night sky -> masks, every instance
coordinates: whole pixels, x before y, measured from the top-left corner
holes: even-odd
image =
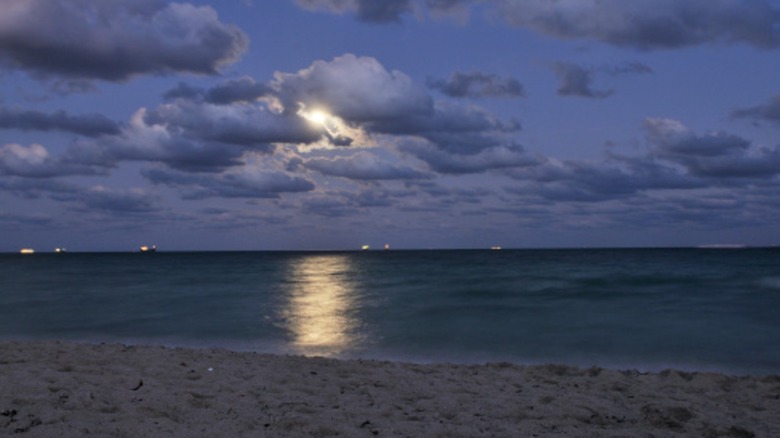
[[[165,250],[270,250],[382,248],[489,248],[673,246],[720,244],[776,245],[780,237],[780,0],[235,0],[176,3],[154,0],[0,0],[0,251],[67,249],[71,251],[132,251],[147,243]]]

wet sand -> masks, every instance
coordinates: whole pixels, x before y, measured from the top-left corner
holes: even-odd
[[[217,349],[178,349],[149,346],[95,345],[55,342],[5,342],[0,342],[0,434],[39,437],[79,437],[89,435],[120,437],[157,436],[205,437],[248,436],[356,436],[466,437],[479,436],[665,437],[674,436],[720,437],[780,437],[780,376],[736,377],[713,373],[613,371],[598,368],[580,369],[560,365],[522,366],[508,364],[468,365],[426,365],[366,360],[341,360],[231,352]]]

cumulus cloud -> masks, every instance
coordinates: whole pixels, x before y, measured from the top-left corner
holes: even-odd
[[[443,102],[435,102],[426,91],[401,72],[387,70],[374,58],[360,58],[350,54],[346,54],[329,62],[317,61],[308,68],[294,74],[276,73],[271,85],[274,96],[285,114],[295,113],[302,114],[311,120],[323,119],[317,122],[327,128],[331,144],[349,145],[363,143],[355,139],[367,135],[385,134],[395,136],[416,136],[425,138],[445,150],[461,153],[473,153],[505,142],[504,136],[520,129],[518,121],[503,122],[476,106],[466,106]],[[330,130],[328,121],[339,121],[340,129]],[[337,141],[341,134],[346,141]]]
[[[12,109],[0,107],[0,128],[43,131],[60,131],[69,132],[89,137],[117,134],[120,132],[120,125],[100,114],[93,114],[72,116],[64,111],[59,111],[52,113],[45,113],[37,111],[17,109]]]
[[[651,153],[655,156],[682,165],[694,176],[713,178],[762,178],[773,177],[780,174],[780,148],[753,147],[749,141],[741,137],[723,132],[713,132],[697,135],[679,121],[669,119],[649,118],[644,122],[647,135],[653,147]]]
[[[240,167],[218,174],[193,174],[157,168],[144,170],[142,174],[153,183],[160,184],[176,188],[182,192],[185,199],[200,199],[212,197],[239,198],[277,198],[283,193],[307,192],[315,189],[314,184],[307,179],[276,170],[260,169],[250,165]]]
[[[221,172],[227,168],[243,165],[242,156],[248,151],[270,154],[274,151],[276,143],[308,143],[323,138],[323,129],[317,130],[297,116],[273,113],[263,106],[246,103],[234,103],[230,105],[216,105],[200,101],[179,99],[171,103],[163,104],[152,110],[139,109],[119,134],[101,138],[97,140],[79,139],[68,148],[63,157],[64,161],[112,168],[122,161],[140,161],[162,163],[171,168],[189,172]]]
[[[616,155],[611,155],[602,160],[546,160],[538,166],[510,170],[509,174],[515,179],[531,183],[531,187],[513,187],[508,190],[518,193],[535,195],[547,200],[559,202],[600,202],[628,198],[650,190],[673,189],[690,189],[702,187],[703,183],[680,172],[675,168],[654,162],[642,157],[624,157]]]
[[[750,118],[756,120],[768,121],[773,123],[780,124],[780,95],[774,95],[768,102],[764,104],[743,109],[738,109],[733,112],[733,117],[739,117]]]
[[[509,77],[503,77],[493,74],[478,72],[465,73],[461,72],[454,72],[448,80],[429,78],[427,84],[430,88],[438,90],[451,97],[520,97],[524,96],[524,90],[522,84],[516,79]]]
[[[647,0],[635,1],[613,0],[567,0],[559,1],[537,0],[496,0],[488,2],[497,6],[503,18],[511,25],[529,28],[544,34],[567,39],[591,39],[617,46],[644,49],[667,49],[711,43],[731,43],[740,42],[763,48],[774,48],[780,44],[780,11],[766,0],[746,0],[737,2],[732,0]]]
[[[374,58],[345,54],[329,62],[316,60],[311,66],[296,73],[276,73],[271,85],[285,111],[294,113],[299,110],[301,104],[308,108],[322,108],[348,121],[363,122],[396,118],[414,114],[432,113],[433,108],[432,100],[422,87],[418,86],[406,75],[399,71],[388,71]]]
[[[499,145],[506,141],[505,136],[520,130],[520,123],[515,121],[503,122],[482,109],[472,106],[453,105],[445,102],[437,102],[432,113],[428,114],[404,114],[394,119],[382,120],[366,124],[369,129],[373,132],[395,135],[407,135],[425,138],[436,145],[441,149],[452,153],[473,154],[485,149]]]
[[[5,174],[21,176],[46,176],[51,175],[54,169],[54,164],[46,148],[39,144],[32,144],[27,147],[17,144],[6,144],[0,148],[0,168]]]
[[[410,141],[401,145],[399,149],[427,163],[431,169],[439,173],[448,174],[458,174],[479,173],[495,169],[502,169],[532,166],[539,164],[540,158],[526,153],[520,145],[503,145],[486,148],[474,153],[466,154],[454,153],[443,150],[431,143]]]
[[[77,162],[69,162],[59,157],[53,157],[44,146],[36,143],[26,146],[12,143],[0,146],[0,174],[28,178],[49,178],[73,175],[92,175],[105,173],[104,169]]]
[[[302,161],[302,165],[307,168],[318,171],[324,175],[341,177],[354,180],[377,180],[416,179],[429,178],[430,175],[407,166],[394,164],[368,151],[360,151],[348,156],[329,158],[322,157],[310,158]]]
[[[248,40],[245,34],[235,26],[227,25],[220,21],[215,10],[208,6],[197,6],[187,3],[170,3],[159,0],[120,0],[106,1],[72,0],[5,0],[0,18],[0,58],[12,66],[45,76],[51,75],[76,79],[100,79],[110,81],[124,81],[135,75],[186,72],[201,74],[216,74],[221,66],[234,62],[246,49]]]
[[[63,156],[64,161],[95,166],[114,167],[121,161],[140,161],[164,163],[173,168],[190,171],[215,172],[241,163],[242,148],[213,142],[206,142],[188,138],[176,129],[162,124],[149,123],[145,120],[146,110],[142,108],[134,114],[130,122],[119,135],[98,140],[77,140],[68,148]]]
[[[219,105],[184,100],[173,103],[164,104],[151,111],[144,111],[143,116],[143,125],[158,127],[178,136],[197,141],[214,142],[251,147],[256,150],[267,152],[272,151],[272,143],[310,143],[320,138],[323,134],[321,129],[316,129],[299,117],[289,114],[277,114],[270,111],[262,104],[236,103],[229,105]]]

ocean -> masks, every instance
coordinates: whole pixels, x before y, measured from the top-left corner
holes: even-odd
[[[191,347],[220,347],[242,351],[429,362],[479,363],[500,361],[527,364],[550,363],[652,371],[670,368],[727,372],[734,374],[780,374],[780,249],[678,249],[442,250],[334,252],[204,252],[16,254],[0,254],[0,339],[55,339],[97,342],[141,343]]]

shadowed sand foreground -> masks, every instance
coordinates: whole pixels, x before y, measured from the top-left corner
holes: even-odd
[[[654,373],[623,372],[593,368],[585,370],[562,366],[470,365],[425,365],[365,360],[339,360],[243,353],[212,349],[196,350],[145,346],[91,345],[57,342],[0,342],[0,434],[40,437],[65,436],[216,436],[425,436],[429,437],[486,436],[666,437],[671,436],[730,437],[780,437],[780,377],[731,377],[713,373],[688,373],[673,371]]]

